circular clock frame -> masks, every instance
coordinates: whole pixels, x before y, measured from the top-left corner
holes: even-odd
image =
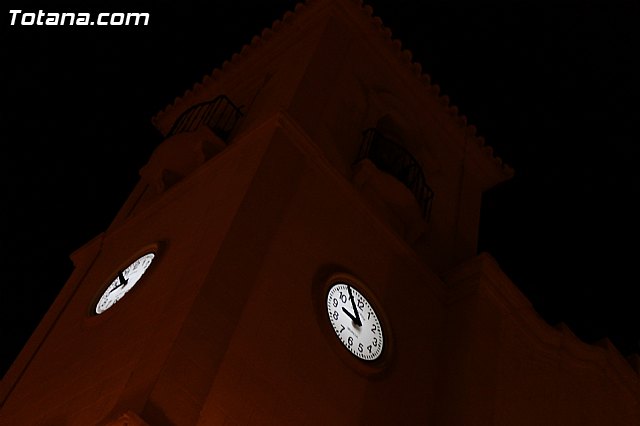
[[[327,308],[328,318],[338,338],[343,344],[355,357],[367,362],[373,362],[382,356],[385,341],[383,329],[375,309],[364,295],[360,293],[359,289],[348,282],[339,281],[332,284],[327,295]]]
[[[130,298],[132,292],[139,287],[141,282],[146,281],[150,272],[154,269],[158,262],[159,250],[158,244],[154,244],[146,247],[138,251],[133,255],[128,257],[126,261],[120,264],[114,271],[110,273],[109,277],[100,288],[89,307],[89,316],[95,318],[107,317],[113,311],[116,305],[120,306],[123,300]],[[104,299],[111,293],[115,293],[111,296],[112,302]],[[105,301],[106,307],[99,309],[100,303]],[[146,265],[143,259],[151,255],[150,259]],[[128,282],[130,278],[136,279],[132,283]]]
[[[342,272],[334,272],[327,274],[320,274],[314,281],[313,295],[317,318],[321,329],[329,345],[340,359],[352,369],[365,376],[377,376],[385,374],[393,357],[394,345],[393,334],[389,322],[380,302],[372,291],[360,280],[350,273]],[[377,358],[369,360],[360,358],[349,349],[347,344],[342,341],[329,318],[328,303],[332,303],[328,299],[329,291],[337,284],[346,284],[363,296],[374,311],[383,333],[384,343],[380,354]],[[342,305],[337,306],[341,312]]]

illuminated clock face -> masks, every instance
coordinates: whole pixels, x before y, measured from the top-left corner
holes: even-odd
[[[123,297],[128,292],[133,288],[150,266],[155,256],[155,253],[147,253],[136,260],[124,269],[118,272],[116,276],[101,296],[95,307],[95,314],[101,314],[111,307]]]
[[[348,283],[340,282],[334,284],[329,290],[327,297],[327,309],[329,320],[337,336],[344,346],[354,355],[362,360],[371,361],[376,360],[382,353],[384,340],[380,321],[370,302],[355,288]]]

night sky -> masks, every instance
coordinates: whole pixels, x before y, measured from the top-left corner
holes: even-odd
[[[486,139],[486,143],[515,170],[515,177],[484,195],[479,250],[490,252],[547,323],[563,322],[589,344],[607,336],[624,356],[640,350],[640,281],[636,275],[639,254],[640,138],[640,85],[639,80],[640,2],[555,1],[550,7],[534,1],[473,2],[380,0],[367,2],[441,89]],[[4,374],[72,272],[69,254],[106,229],[137,181],[139,171],[161,138],[149,119],[192,86],[295,5],[296,1],[227,2],[213,0],[173,2],[129,1],[124,8],[107,1],[104,7],[50,1],[44,11],[151,12],[150,27],[10,27],[9,8],[37,11],[38,7],[16,0],[5,11],[5,31],[2,39],[5,94],[2,116],[0,238],[2,277],[0,281],[0,375]]]

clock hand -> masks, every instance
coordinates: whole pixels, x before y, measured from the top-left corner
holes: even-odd
[[[357,310],[354,298],[351,287],[352,286],[348,286],[348,291],[352,306],[355,313],[355,318],[351,317],[358,326],[362,326],[362,323],[359,316],[358,310]]]
[[[128,283],[128,279],[125,279],[121,270],[118,275],[118,277],[120,281],[120,286],[126,286]]]
[[[128,279],[125,279],[121,270],[118,274],[119,284],[114,287],[110,292],[112,292],[121,287],[123,287],[127,285],[128,281]]]
[[[361,325],[353,314],[350,313],[346,308],[342,307],[343,312],[349,316],[352,320],[354,322],[358,325]]]

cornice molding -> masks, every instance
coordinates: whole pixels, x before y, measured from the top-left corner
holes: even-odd
[[[478,295],[501,307],[520,327],[525,332],[520,335],[539,349],[539,353],[558,362],[597,368],[605,372],[607,377],[614,378],[623,385],[637,398],[640,390],[640,377],[632,362],[635,358],[631,356],[627,361],[612,343],[606,338],[594,344],[588,344],[577,337],[566,324],[562,323],[552,326],[547,323],[541,318],[527,299],[500,268],[496,260],[489,253],[482,253],[443,275],[443,279],[449,287],[449,304],[461,299]]]

